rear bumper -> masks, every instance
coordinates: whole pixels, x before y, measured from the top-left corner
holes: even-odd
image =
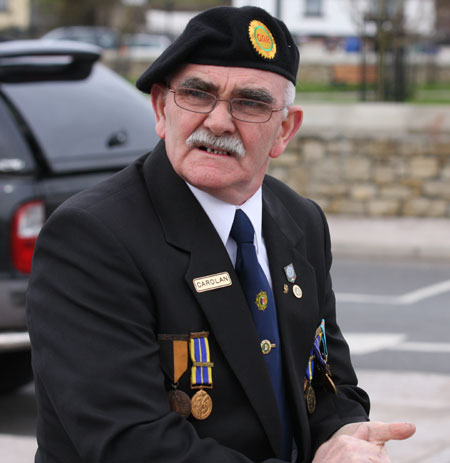
[[[27,278],[8,279],[4,278],[0,278],[0,334],[5,331],[12,332],[26,332],[25,300],[28,282]]]
[[[24,331],[25,332],[8,332],[0,333],[0,354],[6,352],[10,351],[29,350],[31,347],[30,340],[28,332]]]

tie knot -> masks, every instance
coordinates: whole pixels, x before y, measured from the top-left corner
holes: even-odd
[[[251,222],[248,217],[241,209],[237,209],[231,230],[230,235],[236,242],[239,245],[243,243],[254,243],[254,229]]]

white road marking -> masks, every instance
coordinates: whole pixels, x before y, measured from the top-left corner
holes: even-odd
[[[357,333],[352,332],[343,334],[349,345],[350,349],[352,355],[363,355],[384,350],[416,352],[425,353],[450,353],[450,343],[436,342],[405,342],[406,334],[398,333]]]
[[[344,333],[344,336],[348,343],[352,355],[363,355],[387,349],[391,349],[403,342],[407,335],[400,333]]]
[[[421,301],[450,291],[450,280],[447,280],[431,285],[397,296],[350,293],[336,293],[336,298],[338,302],[359,303],[394,305],[410,305]]]
[[[395,350],[406,351],[420,352],[431,353],[450,353],[450,343],[446,343],[438,342],[434,343],[418,342],[406,342],[406,343],[395,346]]]

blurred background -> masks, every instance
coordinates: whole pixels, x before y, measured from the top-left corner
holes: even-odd
[[[2,45],[25,39],[68,40],[100,46],[97,60],[132,86],[138,77],[181,32],[189,19],[200,11],[217,5],[260,6],[286,22],[301,52],[296,101],[304,110],[304,124],[283,155],[271,164],[270,173],[321,205],[328,217],[334,253],[333,277],[338,306],[338,319],[351,348],[353,361],[362,385],[372,396],[372,420],[408,420],[418,424],[418,432],[409,442],[389,444],[394,463],[450,463],[450,439],[447,432],[450,419],[450,4],[449,0],[273,0],[220,2],[211,0],[0,0],[0,97],[5,73],[2,69]],[[9,388],[0,397],[0,460],[10,463],[33,462],[35,413],[33,387],[26,379],[24,388]],[[12,190],[11,175],[21,174],[16,159],[0,151],[0,192]],[[119,124],[112,134],[104,132],[113,150],[131,145],[132,129]],[[6,297],[2,298],[2,278],[26,283],[26,269],[7,271],[0,267],[0,313]],[[153,145],[154,139],[142,140],[125,155],[135,157]],[[52,179],[69,178],[50,162],[44,170]],[[1,357],[11,347],[3,347],[0,340],[0,383],[12,373],[2,365]],[[15,92],[6,85],[9,104],[14,103]],[[21,337],[20,348],[25,352],[29,345]],[[117,92],[107,96],[113,108]],[[57,118],[48,117],[48,126],[53,128]],[[73,114],[75,126],[82,118],[79,113]],[[9,334],[17,335],[18,328],[9,328]],[[84,50],[86,61],[95,59]],[[64,104],[65,111],[70,112],[71,104]],[[89,93],[94,105],[96,93]],[[118,162],[107,171],[121,167]]]

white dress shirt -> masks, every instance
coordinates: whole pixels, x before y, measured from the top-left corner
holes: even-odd
[[[249,218],[255,231],[255,243],[257,258],[271,286],[271,279],[267,253],[264,240],[262,234],[262,192],[261,188],[241,206],[237,206],[224,202],[186,182],[188,186],[205,211],[220,237],[234,266],[236,261],[237,245],[233,238],[229,237],[236,210],[240,208],[244,211]]]

